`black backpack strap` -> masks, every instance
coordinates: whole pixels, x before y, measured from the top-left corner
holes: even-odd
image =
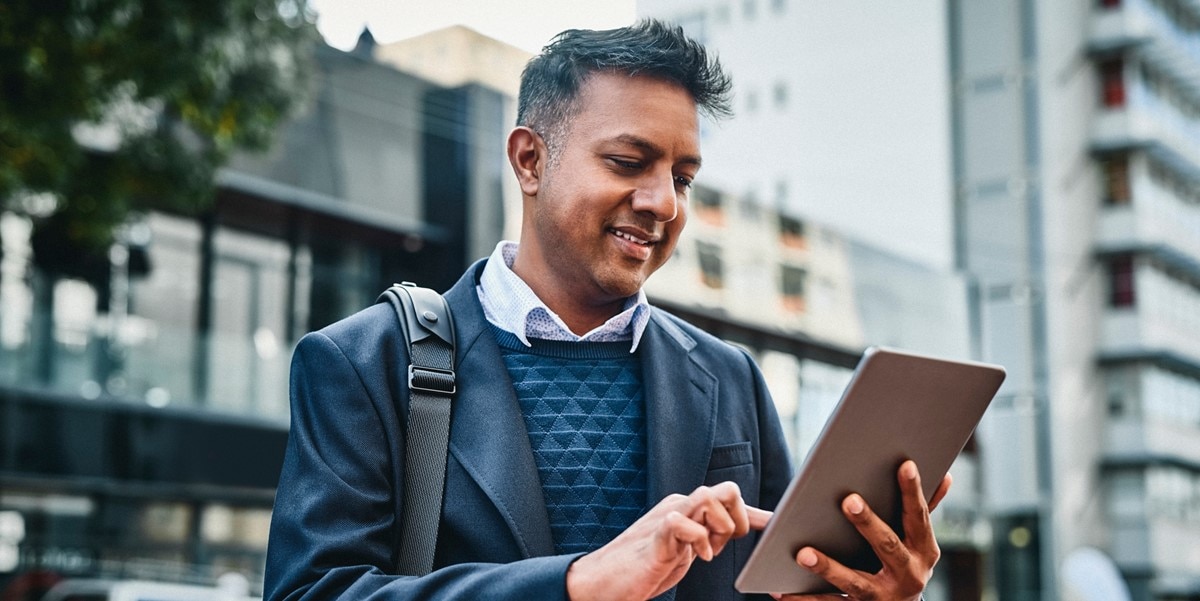
[[[397,569],[400,574],[421,576],[432,571],[444,491],[452,397],[456,391],[454,364],[455,353],[453,320],[445,300],[437,292],[406,282],[389,287],[376,301],[388,301],[395,310],[408,344],[410,363],[408,370],[408,420],[405,434],[406,451],[403,512]]]

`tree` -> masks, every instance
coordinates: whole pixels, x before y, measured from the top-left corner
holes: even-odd
[[[163,209],[191,213],[205,208],[213,197],[215,171],[235,149],[264,149],[279,122],[305,100],[317,33],[306,0],[1,0],[0,15],[0,208],[26,213],[35,221],[35,259],[44,268],[64,273],[88,262],[79,257],[103,255],[113,240],[114,230],[133,211]]]

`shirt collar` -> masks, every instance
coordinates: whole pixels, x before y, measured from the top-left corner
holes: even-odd
[[[496,327],[513,334],[527,346],[531,346],[530,338],[564,341],[585,341],[598,342],[631,341],[631,352],[635,352],[650,317],[650,307],[643,290],[626,300],[623,310],[603,324],[581,336],[575,335],[566,325],[511,268],[519,247],[516,242],[502,241],[496,247],[486,264],[477,286],[477,292],[487,320]]]

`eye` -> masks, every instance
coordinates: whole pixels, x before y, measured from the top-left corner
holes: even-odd
[[[639,161],[618,157],[609,157],[609,161],[620,169],[630,171],[635,171],[641,168],[641,164]]]
[[[675,179],[676,186],[685,189],[689,189],[692,187],[693,181],[692,179],[685,176],[676,176]]]

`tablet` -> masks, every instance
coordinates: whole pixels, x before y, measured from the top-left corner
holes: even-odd
[[[803,546],[812,546],[848,566],[873,573],[881,566],[870,546],[841,512],[841,501],[853,491],[862,495],[870,507],[903,537],[897,468],[907,459],[914,459],[920,471],[923,491],[928,501],[969,437],[1006,376],[1003,367],[973,362],[948,360],[873,346],[864,353],[841,399],[787,490],[734,585],[742,593],[800,593],[833,592],[837,589],[796,563],[796,555]]]

